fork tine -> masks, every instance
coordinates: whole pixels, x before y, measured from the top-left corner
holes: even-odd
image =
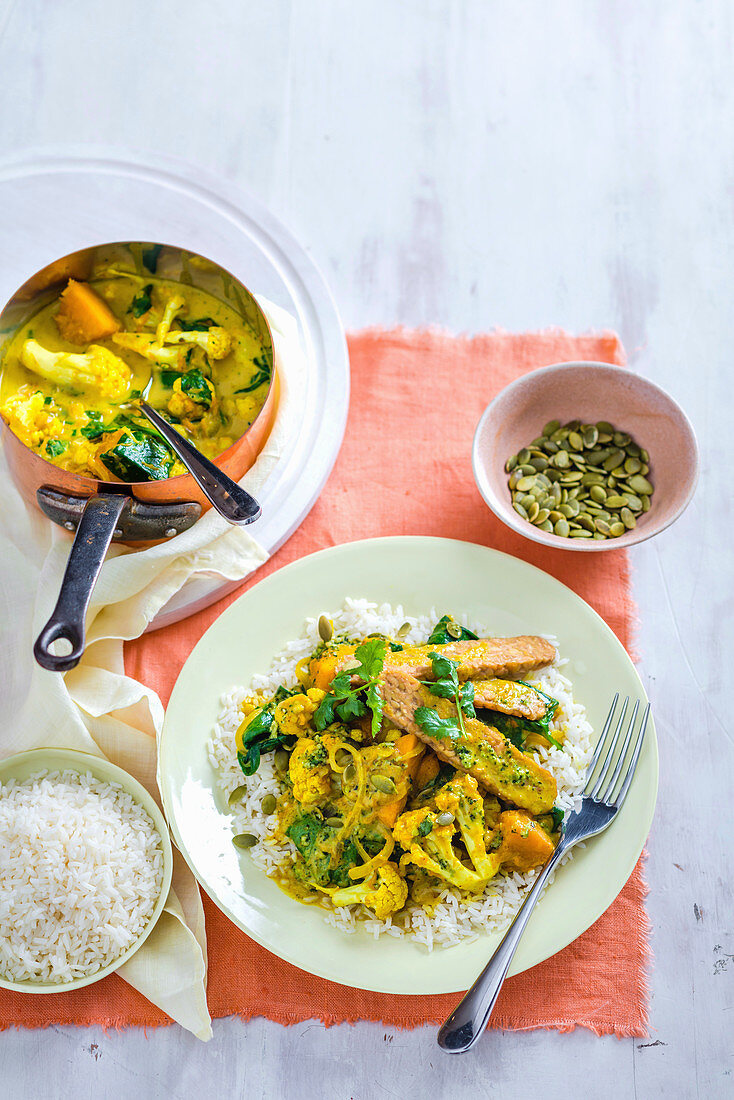
[[[612,723],[616,707],[619,697],[619,693],[615,693],[601,734],[591,760],[587,768],[586,777],[587,785],[590,780],[602,751],[604,743]]]
[[[637,764],[644,740],[650,712],[650,703],[648,703],[643,714],[640,734],[638,739],[621,789],[613,805],[619,810],[624,802],[636,770]]]
[[[596,799],[601,788],[606,782],[607,774],[613,760],[615,751],[623,725],[630,697],[626,697],[622,705],[621,711],[612,740],[601,767],[600,773],[596,783],[591,791],[586,793],[593,799]],[[588,789],[589,783],[586,784]]]
[[[610,803],[612,793],[616,786],[622,770],[635,726],[639,707],[639,700],[636,700],[628,726],[627,734],[622,747],[620,751],[617,764],[611,779],[603,792],[600,796],[601,802]]]

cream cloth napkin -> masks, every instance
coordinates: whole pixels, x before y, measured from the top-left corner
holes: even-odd
[[[268,558],[248,528],[231,527],[211,509],[192,528],[164,544],[138,552],[120,546],[111,547],[92,596],[87,619],[87,649],[78,667],[63,675],[42,670],[33,660],[32,645],[57,600],[70,545],[68,536],[33,507],[25,504],[10,479],[0,450],[0,758],[39,746],[63,746],[104,756],[134,775],[157,799],[156,740],[161,731],[164,711],[159,696],[124,673],[123,642],[139,636],[164,604],[195,574],[214,573],[231,580],[243,579]],[[201,1040],[213,1035],[206,1000],[206,941],[203,909],[197,883],[176,849],[173,880],[166,907],[152,935],[118,974]],[[284,442],[298,427],[307,370],[296,323],[288,313],[264,299],[259,300],[273,331],[280,383],[280,399],[273,428],[260,456],[241,483],[257,497],[283,452]]]

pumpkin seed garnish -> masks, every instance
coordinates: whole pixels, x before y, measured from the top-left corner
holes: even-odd
[[[241,833],[233,836],[232,841],[234,846],[240,849],[248,849],[258,843],[258,839],[254,834],[248,833]]]
[[[241,801],[247,790],[247,785],[240,785],[231,792],[228,798],[228,805],[231,807]]]
[[[649,453],[624,432],[606,421],[584,423],[576,418],[563,424],[556,419],[547,422],[538,436],[505,462],[514,511],[538,529],[563,538],[617,538],[627,530],[635,529],[638,517],[648,511],[654,487],[647,476],[649,472]]]
[[[394,794],[397,788],[393,780],[385,776],[378,774],[370,776],[370,782],[373,787],[382,793],[389,794]]]
[[[323,642],[329,642],[333,636],[333,622],[323,613],[318,620],[318,633]]]

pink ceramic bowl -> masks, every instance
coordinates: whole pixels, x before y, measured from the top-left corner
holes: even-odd
[[[695,490],[699,471],[699,458],[695,434],[687,417],[670,396],[650,381],[624,368],[593,362],[572,362],[553,365],[533,371],[507,386],[487,407],[477,426],[473,444],[473,469],[477,486],[486,503],[501,520],[523,536],[552,547],[585,553],[617,549],[644,541],[671,525],[687,506]],[[650,510],[638,518],[637,527],[616,538],[603,540],[562,538],[534,526],[514,511],[504,465],[507,459],[540,435],[544,425],[554,418],[563,423],[573,419],[593,423],[603,419],[628,434],[651,455],[649,479],[654,487]]]

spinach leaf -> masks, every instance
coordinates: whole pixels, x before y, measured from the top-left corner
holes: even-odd
[[[105,465],[112,473],[123,481],[136,482],[150,480],[163,480],[169,477],[174,458],[172,452],[161,439],[141,431],[135,431],[120,440],[113,448],[101,456]]]
[[[163,246],[160,244],[156,244],[142,250],[141,255],[143,264],[151,274],[155,274],[157,267],[159,257]]]
[[[189,395],[191,399],[208,408],[212,405],[212,391],[200,369],[194,368],[181,375],[181,391]]]
[[[253,358],[253,363],[257,369],[246,386],[236,390],[235,393],[248,393],[253,391],[265,382],[269,382],[271,377],[272,369],[270,364],[264,356]]]
[[[549,730],[553,717],[558,706],[558,700],[542,691],[535,685],[529,684],[524,681],[517,681],[542,696],[546,703],[546,711],[543,717],[537,720],[531,720],[516,716],[493,711],[487,711],[485,720],[499,730],[518,748],[523,751],[527,735],[532,733],[542,736],[553,746],[562,749],[562,745]]]
[[[430,817],[426,817],[418,826],[416,830],[419,836],[424,837],[430,834],[433,828],[433,822]]]
[[[153,288],[153,284],[147,284],[136,294],[131,303],[130,309],[135,318],[139,318],[149,311],[151,307],[151,295]]]
[[[311,880],[321,886],[335,885],[346,886],[351,884],[347,871],[359,861],[355,842],[350,838],[339,852],[335,842],[339,829],[329,826],[321,819],[312,814],[305,814],[291,823],[286,830],[286,834],[294,843],[305,864],[304,870],[308,873],[303,876],[305,881]]]
[[[432,645],[447,644],[459,640],[474,640],[478,637],[473,632],[457,623],[450,615],[445,614],[434,627],[428,639],[428,644]]]
[[[187,321],[180,318],[177,321],[179,329],[183,331],[192,331],[203,332],[208,330],[217,324],[215,320],[209,317]]]
[[[67,449],[68,444],[58,439],[49,439],[46,443],[45,451],[51,457],[56,457],[63,453]]]
[[[165,369],[161,369],[159,375],[159,377],[162,385],[167,388],[173,388],[174,381],[181,377],[181,372],[175,370]]]

